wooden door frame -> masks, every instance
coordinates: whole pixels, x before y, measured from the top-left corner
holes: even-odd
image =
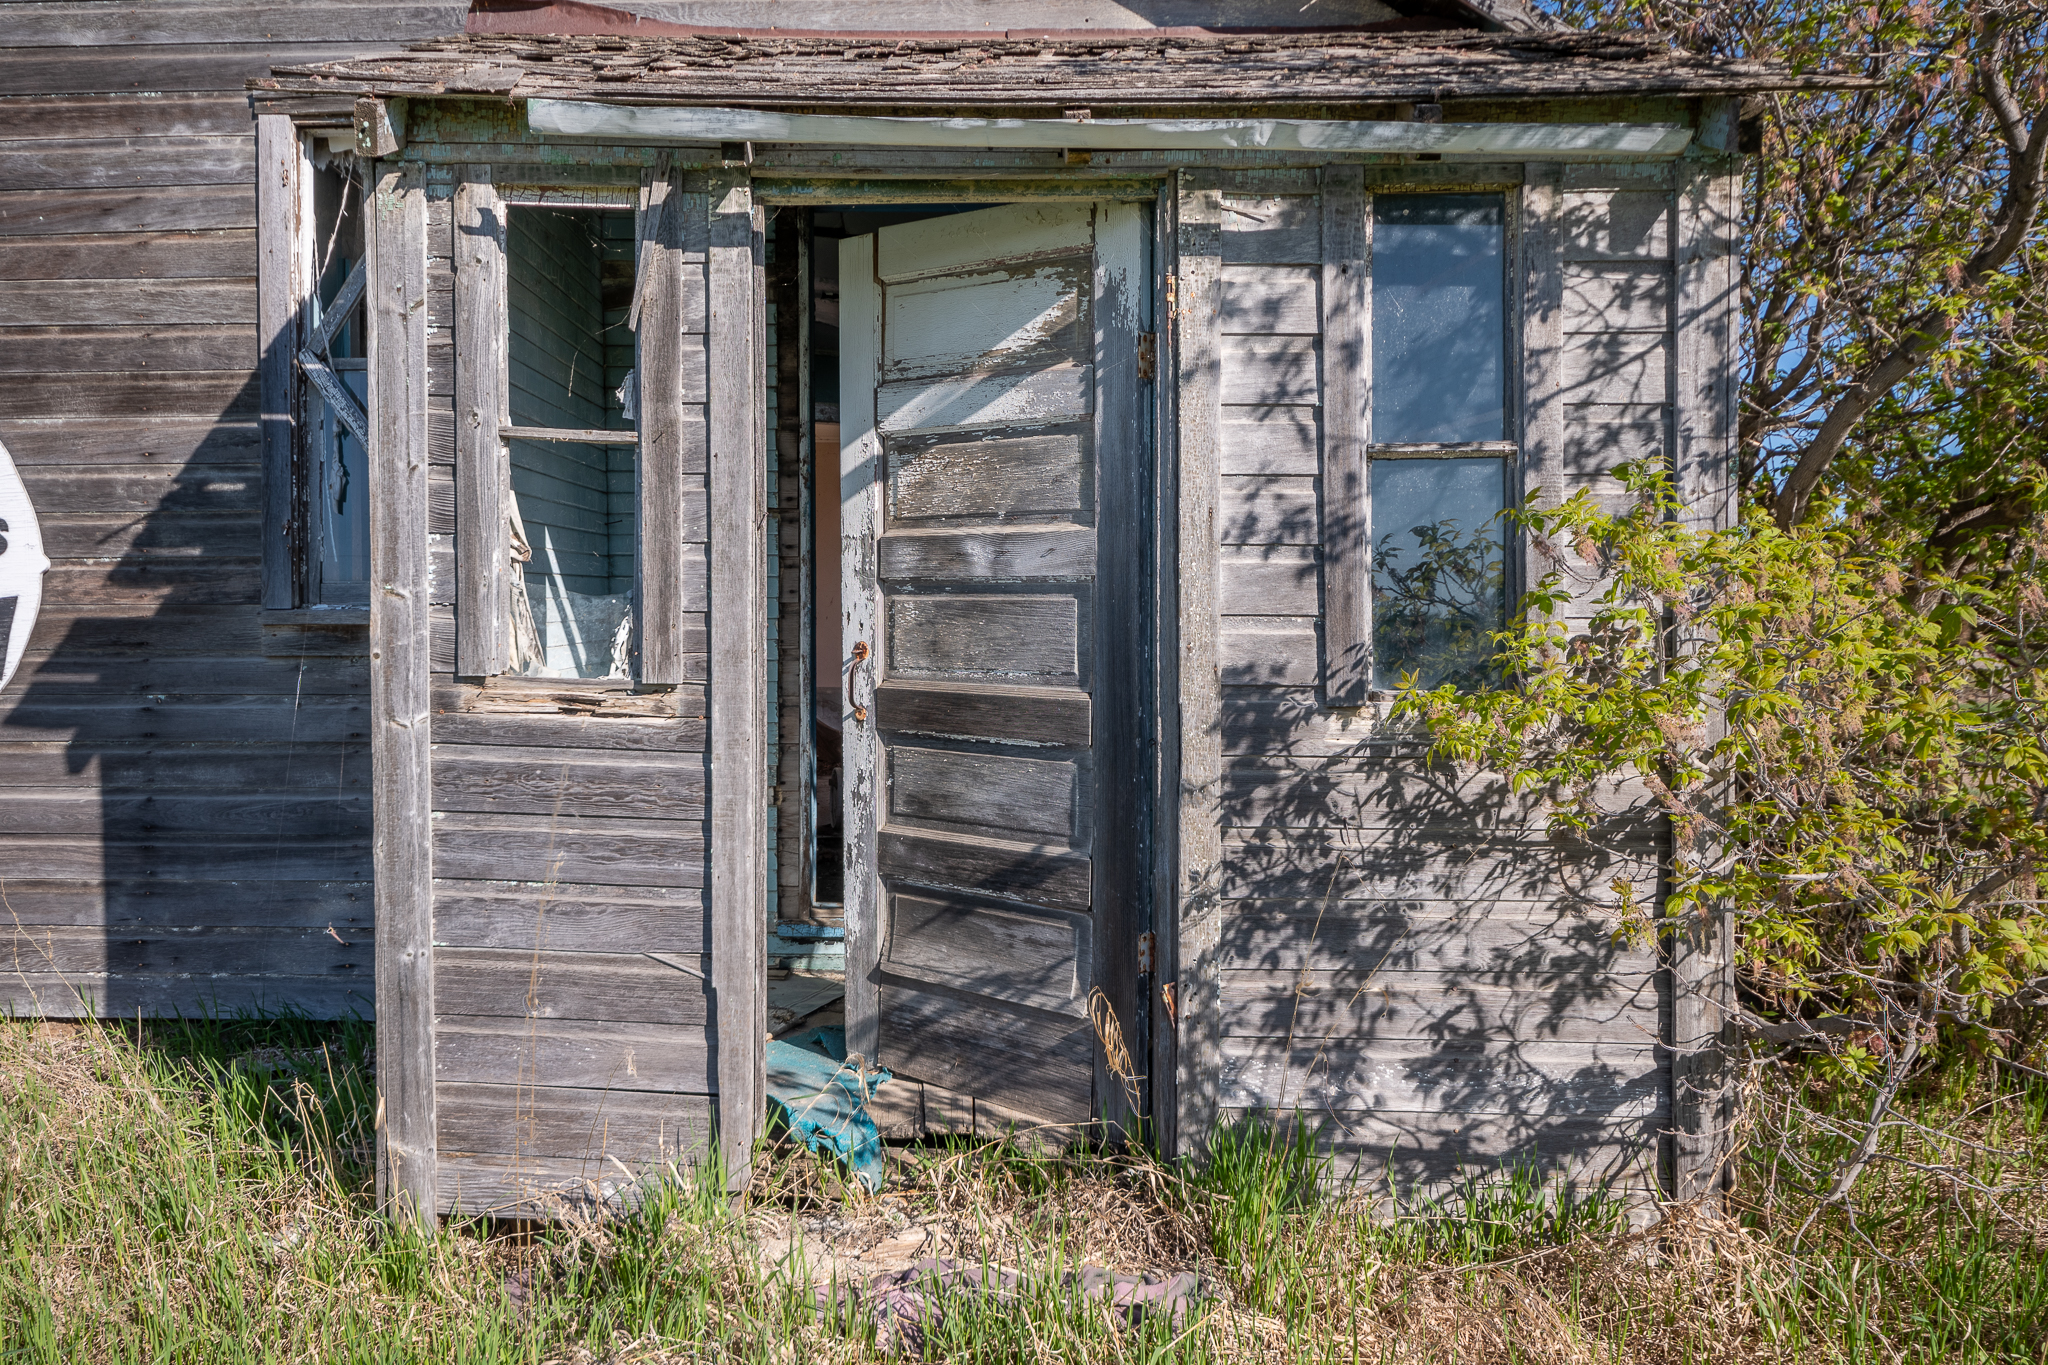
[[[1000,204],[1082,199],[1125,205],[1134,210],[1127,231],[1140,263],[1132,281],[1114,280],[1103,264],[1098,214],[1093,262],[1096,386],[1093,408],[1098,453],[1109,427],[1123,425],[1132,455],[1111,481],[1097,463],[1092,706],[1097,818],[1091,855],[1093,884],[1092,979],[1110,1003],[1137,1079],[1139,1112],[1155,1115],[1172,1104],[1172,1082],[1157,1066],[1157,944],[1173,930],[1155,923],[1164,900],[1156,894],[1160,842],[1173,836],[1155,824],[1173,805],[1159,798],[1171,696],[1160,661],[1161,547],[1171,485],[1162,476],[1164,389],[1156,360],[1168,264],[1161,254],[1159,180],[1127,187],[1075,181],[1010,184],[1000,196],[906,182],[897,202]],[[848,725],[843,743],[844,834],[849,866],[843,896],[847,952],[845,1005],[848,1052],[872,1059],[879,1045],[878,970],[882,937],[882,891],[875,852],[880,806],[880,736],[872,725]],[[859,591],[842,590],[843,641],[877,641],[882,488],[872,386],[841,384],[841,576]],[[881,301],[872,270],[873,234],[868,235],[867,271],[840,269],[841,373],[872,372],[879,368]],[[1093,1049],[1097,1114],[1125,1091],[1098,1032]],[[1119,858],[1104,858],[1111,790],[1121,802]],[[852,328],[853,300],[868,290],[867,327]],[[1122,326],[1104,326],[1133,285],[1139,294],[1121,313]],[[1115,373],[1131,377],[1112,403],[1103,400]],[[1134,1136],[1146,1127],[1122,1112],[1111,1120]],[[762,188],[764,202],[793,201],[799,196]],[[1114,743],[1107,736],[1137,736],[1142,744]],[[814,207],[832,207],[822,197],[802,196]],[[1126,658],[1127,667],[1104,668],[1113,656]],[[880,661],[872,643],[867,669]]]
[[[764,222],[744,169],[710,173],[707,308],[710,365],[707,408],[710,524],[709,587],[710,918],[718,1087],[717,1146],[730,1190],[745,1188],[753,1142],[764,1126],[767,919],[772,901],[768,881],[766,489],[764,460],[766,399]]]
[[[879,1047],[879,988],[874,976],[879,964],[881,887],[875,861],[880,797],[875,787],[881,748],[874,724],[842,726],[841,823],[844,871],[842,907],[846,952],[843,1004],[848,1055],[875,1061]],[[875,475],[882,457],[874,413],[875,397],[872,386],[856,385],[850,391],[842,381],[840,396],[840,512],[842,717],[853,713],[859,669],[848,652],[870,651],[878,635],[879,557],[882,488]],[[873,270],[875,235],[841,240],[839,270],[839,362],[841,374],[877,372],[880,360],[881,301]],[[849,243],[864,243],[866,269],[849,269]],[[850,326],[853,317],[865,317],[868,326]]]

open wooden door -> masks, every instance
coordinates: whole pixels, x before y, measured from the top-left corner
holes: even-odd
[[[1144,881],[1147,744],[1142,706],[1144,537],[1138,528],[1149,441],[1139,351],[1148,298],[1144,207],[1108,201],[1010,205],[892,227],[841,243],[842,508],[847,828],[848,1018],[850,1047],[901,1073],[975,1099],[976,1113],[1050,1123],[1122,1116],[1137,1094],[1099,1071],[1089,999],[1099,987],[1123,1034],[1131,1031]]]

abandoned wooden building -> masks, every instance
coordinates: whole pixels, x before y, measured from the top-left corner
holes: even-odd
[[[1494,779],[1432,768],[1388,714],[1401,676],[1483,686],[1488,637],[1549,564],[1504,515],[1528,496],[1615,495],[1618,462],[1661,461],[1700,520],[1731,516],[1741,99],[1798,77],[1674,54],[1649,37],[1551,30],[1509,0],[1344,0],[1309,29],[1293,3],[839,4],[363,4],[17,5],[0,79],[0,433],[37,508],[51,561],[40,619],[0,704],[0,859],[12,1011],[135,1016],[276,1007],[377,1020],[383,1171],[393,1198],[439,1212],[523,1209],[545,1191],[630,1192],[628,1173],[715,1148],[739,1169],[762,1123],[766,1041],[842,1021],[849,1052],[890,1070],[871,1107],[892,1135],[1142,1119],[1170,1151],[1247,1112],[1305,1113],[1355,1168],[1402,1191],[1513,1160],[1645,1198],[1696,1191],[1713,1168],[1714,1099],[1690,1080],[1721,1026],[1710,1006],[1726,955],[1709,934],[1632,947],[1613,932],[1619,887],[1655,904],[1662,830],[1574,847]]]

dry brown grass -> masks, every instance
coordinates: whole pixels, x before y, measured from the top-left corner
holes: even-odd
[[[1896,1162],[1874,1171],[1864,1195],[1893,1229],[1887,1255],[1865,1255],[1839,1226],[1795,1257],[1783,1239],[1797,1202],[1759,1186],[1747,1226],[1675,1207],[1655,1230],[1631,1232],[1594,1210],[1577,1223],[1528,1217],[1529,1197],[1389,1223],[1361,1202],[1276,1200],[1266,1218],[1255,1182],[1295,1190],[1301,1172],[1253,1164],[1229,1179],[1131,1154],[1033,1152],[1013,1143],[895,1149],[889,1186],[870,1197],[804,1152],[765,1153],[744,1203],[732,1208],[712,1186],[649,1183],[637,1212],[601,1218],[567,1208],[551,1227],[448,1228],[430,1241],[393,1233],[371,1216],[366,1167],[365,1033],[284,1024],[170,1031],[0,1023],[0,1360],[267,1361],[855,1362],[882,1359],[859,1312],[819,1312],[874,1276],[931,1256],[1017,1272],[1012,1298],[952,1305],[934,1359],[1025,1362],[1385,1362],[1389,1365],[1748,1365],[1752,1362],[2048,1361],[2039,1346],[2048,1317],[2042,1118],[2048,1098],[1934,1097],[1956,1120],[1942,1140],[1987,1154],[1970,1179],[2004,1190],[1997,1199]],[[1130,1273],[1196,1272],[1207,1297],[1195,1319],[1128,1330],[1063,1286],[1082,1263]]]

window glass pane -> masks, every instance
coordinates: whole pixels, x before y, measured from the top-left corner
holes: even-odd
[[[1504,439],[1504,206],[1500,194],[1375,196],[1372,253],[1373,381],[1372,441],[1379,443],[1471,442]]]
[[[1405,674],[1414,673],[1425,689],[1449,682],[1468,689],[1489,685],[1494,646],[1489,634],[1502,629],[1505,615],[1504,461],[1498,457],[1381,459],[1371,462],[1370,477],[1373,571],[1374,687],[1386,690],[1398,689]]]
[[[308,385],[308,405],[315,458],[311,538],[317,548],[317,600],[328,605],[368,605],[369,551],[367,458],[361,444],[336,412],[331,411],[317,389]],[[367,374],[361,362],[335,361],[336,377],[367,411]]]
[[[523,546],[528,555],[512,591],[512,672],[541,677],[625,677],[631,674],[637,464],[633,444],[518,441],[510,449],[515,553]],[[633,280],[633,215],[627,211],[514,208],[509,211],[507,240],[509,339],[507,351],[510,418],[516,426],[627,430],[623,391],[634,359],[633,336],[625,324]]]

